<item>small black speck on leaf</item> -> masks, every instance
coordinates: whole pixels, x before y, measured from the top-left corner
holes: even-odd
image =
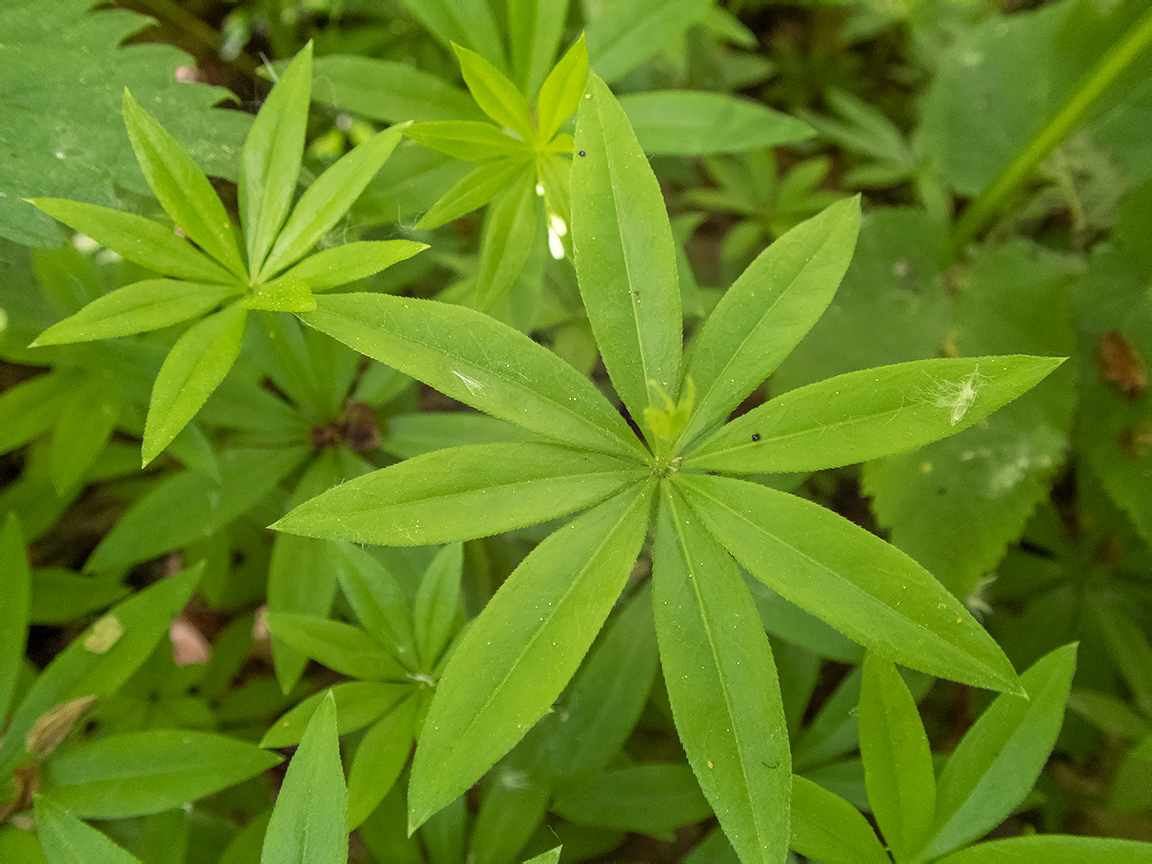
[[[761,439],[760,433],[756,432],[753,432],[751,438],[753,442],[757,442]]]
[[[582,158],[586,156],[586,151],[582,150],[581,150],[579,152],[578,150],[578,155]]]

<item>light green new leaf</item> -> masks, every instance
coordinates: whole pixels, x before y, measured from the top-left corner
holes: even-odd
[[[303,654],[344,675],[370,681],[405,681],[406,671],[396,659],[358,628],[339,622],[307,615],[284,612],[268,612],[267,623],[272,634]]]
[[[239,287],[219,284],[203,284],[167,279],[156,279],[136,282],[117,289],[91,302],[78,312],[50,327],[38,336],[30,347],[116,338],[158,329],[203,315],[217,307],[228,295],[240,292]]]
[[[787,845],[791,771],[787,729],[771,648],[752,600],[732,560],[676,490],[664,484],[657,521],[653,566],[655,620],[662,666],[677,730],[692,768],[725,833],[743,862],[776,862],[784,856]]]
[[[390,240],[386,241],[356,241],[331,248],[317,253],[303,260],[284,275],[283,279],[294,278],[302,280],[312,292],[326,290],[363,279],[411,257],[427,248],[427,244],[405,240]]]
[[[422,700],[417,691],[377,721],[363,736],[353,758],[348,777],[349,808],[348,813],[348,829],[354,830],[369,817],[395,784],[407,762],[414,743],[418,710]],[[412,693],[410,686],[406,691]]]
[[[312,717],[303,738],[288,767],[267,830],[260,860],[264,864],[344,864],[348,861],[347,795],[339,749],[335,698],[329,694]]]
[[[47,791],[55,802],[81,817],[105,819],[144,815],[171,809],[244,781],[278,764],[282,759],[249,743],[221,735],[174,729],[161,729],[117,735],[87,743],[49,761],[47,773]]]
[[[476,102],[485,113],[501,127],[509,129],[527,143],[534,138],[529,106],[524,96],[511,81],[482,56],[459,45],[454,45],[464,79]]]
[[[188,423],[227,374],[239,354],[243,339],[247,311],[241,303],[233,305],[199,322],[181,335],[167,356],[155,380],[145,426],[142,448],[143,465],[150,463]]]
[[[393,151],[403,132],[404,124],[399,124],[381,132],[343,156],[316,179],[302,195],[277,238],[258,274],[257,281],[265,281],[281,270],[297,261],[342,218]]]
[[[409,827],[413,830],[461,794],[510,749],[551,706],[580,663],[617,598],[633,566],[647,527],[652,487],[636,485],[563,526],[535,548],[513,572],[464,635],[447,666],[429,710],[415,756],[409,790]]]
[[[239,279],[246,280],[246,273],[230,219],[209,181],[186,150],[124,90],[123,114],[129,137],[144,176],[159,202],[183,233]]]
[[[919,447],[966,429],[1037,384],[1063,362],[1063,358],[1013,356],[923,360],[848,373],[786,392],[720,428],[685,459],[684,467],[740,473],[763,473],[818,470],[868,460]]]
[[[528,859],[524,864],[559,864],[562,846],[557,847]]]
[[[488,122],[447,120],[416,123],[408,127],[405,132],[408,137],[426,147],[451,156],[457,160],[476,161],[507,157],[529,158],[533,152],[531,146],[521,138],[505,132]]]
[[[979,844],[937,860],[938,864],[1034,864],[1039,861],[1048,864],[1150,864],[1152,860],[1152,843],[1114,839],[1052,834],[1017,837]]]
[[[550,72],[540,88],[537,110],[537,118],[539,141],[550,142],[566,119],[577,111],[581,98],[587,86],[588,70],[588,55],[584,35],[579,38]]]
[[[674,244],[660,187],[619,104],[601,79],[592,74],[579,113],[571,182],[574,259],[584,302],[602,357],[618,394],[634,418],[642,418],[646,406],[663,407],[660,390],[675,402],[678,394],[683,333]]]
[[[90,695],[102,698],[110,696],[146,661],[161,638],[166,635],[174,616],[185,605],[203,573],[204,561],[189,570],[162,580],[137,593],[112,609],[55,657],[38,677],[10,719],[0,751],[0,770],[5,770],[24,754],[25,740],[35,721],[55,707],[78,698]],[[112,645],[94,641],[94,634],[118,629],[121,633]]]
[[[847,801],[806,778],[797,775],[793,777],[792,783],[790,848],[813,860],[854,862],[858,864],[891,864],[891,860],[865,817]]]
[[[695,509],[736,559],[751,573],[789,601],[819,617],[855,641],[890,660],[930,674],[999,691],[1022,693],[1018,678],[1001,649],[958,600],[909,557],[877,537],[817,504],[756,484],[736,479],[681,473],[677,480]]]
[[[315,300],[309,287],[304,280],[289,274],[284,274],[278,278],[258,285],[254,290],[243,298],[243,306],[248,309],[275,312],[307,312],[315,309]]]
[[[950,756],[938,784],[934,833],[923,854],[933,858],[974,840],[1003,821],[1030,792],[1045,765],[1061,728],[1076,661],[1076,644],[1061,647],[1044,656],[1020,676],[1029,698],[1003,693],[983,713]]]
[[[64,199],[42,198],[29,200],[39,209],[134,263],[181,280],[201,281],[229,284],[235,277],[170,229],[149,219],[122,211]]]
[[[521,91],[530,97],[536,93],[549,71],[560,43],[568,12],[569,0],[509,0],[507,11],[507,24],[512,74]],[[549,134],[544,136],[544,140],[550,138]],[[541,129],[546,124],[540,122]]]
[[[755,259],[723,296],[694,339],[686,361],[685,378],[692,378],[697,394],[697,408],[680,440],[683,445],[728,416],[755,387],[759,386],[813,326],[831,300],[852,257],[860,224],[859,198],[836,203],[783,235]]]
[[[31,600],[31,573],[21,528],[16,514],[9,512],[0,533],[0,596],[5,597],[0,607],[0,717],[6,717],[19,677],[25,650]]]
[[[486,204],[498,193],[509,186],[518,175],[531,176],[530,166],[521,159],[499,159],[483,163],[462,178],[440,197],[422,217],[415,227],[420,230],[435,228],[466,214]]]
[[[645,454],[634,433],[591,382],[568,363],[527,336],[475,310],[432,301],[375,294],[345,294],[317,298],[317,311],[300,315],[301,320],[363,353],[423,382],[452,398],[553,440],[583,448],[635,458]]]
[[[807,123],[752,101],[721,93],[670,90],[641,92],[622,96],[620,102],[644,151],[649,154],[703,155],[738,152],[803,141],[815,133]]]
[[[895,666],[889,661],[870,653],[865,658],[858,716],[860,744],[869,802],[889,848],[898,862],[908,860],[921,849],[931,830],[936,796],[936,785],[929,743],[914,700]]]
[[[354,479],[333,488],[299,506],[271,527],[276,531],[379,545],[428,545],[491,535],[546,521],[600,501],[643,476],[644,470],[611,457],[543,443],[473,445],[434,451]]]
[[[538,196],[535,191],[535,179],[527,172],[520,180],[497,198],[489,210],[481,246],[475,306],[482,311],[490,311],[498,301],[506,297],[523,270],[537,236]]]
[[[371,724],[397,707],[413,691],[409,683],[384,683],[373,681],[349,681],[334,685],[330,690],[317,693],[302,701],[278,719],[265,734],[258,745],[266,749],[299,745],[309,723],[321,704],[331,692],[336,701],[339,735],[345,735]]]
[[[423,669],[434,669],[462,617],[461,581],[463,569],[463,547],[459,542],[445,546],[436,556],[423,576],[415,600],[413,614],[419,659]]]
[[[37,835],[44,848],[49,864],[140,864],[139,860],[118,846],[105,834],[83,822],[67,810],[60,806],[50,797],[36,795],[34,805]]]
[[[254,280],[289,210],[295,190],[303,155],[312,77],[312,43],[309,42],[281,75],[259,111],[251,127],[243,148],[239,185],[239,210],[246,237],[249,276]]]

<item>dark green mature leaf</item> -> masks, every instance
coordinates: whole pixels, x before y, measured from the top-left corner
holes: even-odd
[[[54,801],[77,815],[92,818],[119,818],[161,812],[224,789],[255,776],[280,762],[281,758],[248,743],[220,735],[182,730],[150,730],[109,737],[85,744],[48,762],[47,788]]]
[[[519,860],[522,850],[544,825],[555,785],[549,771],[548,754],[554,751],[550,730],[556,729],[555,714],[550,714],[530,730],[523,740],[486,775],[480,808],[473,823],[469,846],[469,857],[474,858],[475,864],[504,864]]]
[[[239,286],[194,283],[167,279],[156,279],[132,283],[117,289],[91,302],[80,311],[47,329],[37,337],[32,346],[63,344],[121,337],[158,329],[202,315],[213,310],[230,295],[239,292]]]
[[[685,379],[691,378],[697,391],[697,408],[679,441],[685,444],[726,417],[756,386],[760,385],[815,323],[830,302],[852,256],[860,223],[859,200],[843,200],[783,235],[758,256],[720,300],[695,337],[686,361]]]
[[[345,543],[335,546],[335,566],[340,586],[346,599],[368,635],[393,652],[406,666],[415,667],[417,663],[414,630],[410,601],[396,577],[379,561],[361,548],[352,544]]]
[[[791,773],[787,731],[772,652],[751,599],[731,559],[676,490],[663,487],[657,524],[653,566],[655,619],[665,683],[679,735],[692,768],[723,829],[743,861],[778,861],[788,843],[788,807]]]
[[[247,312],[243,305],[235,303],[221,311],[202,320],[182,334],[166,357],[154,383],[142,444],[142,461],[145,466],[158,456],[188,423],[227,374],[239,354],[243,339]]]
[[[59,243],[62,236],[55,224],[21,199],[43,196],[68,197],[112,207],[121,206],[120,188],[144,194],[148,192],[120,122],[121,99],[126,86],[168,126],[211,174],[235,177],[236,155],[250,118],[242,112],[217,110],[210,107],[229,95],[221,88],[177,81],[176,70],[193,62],[190,56],[170,46],[156,43],[123,45],[127,37],[148,23],[148,19],[123,9],[88,14],[95,0],[73,0],[31,5],[21,0],[0,1],[4,49],[0,64],[0,79],[5,80],[5,96],[0,97],[0,112],[5,118],[5,136],[0,156],[0,235],[25,243],[42,247]]]
[[[51,428],[56,422],[76,384],[76,378],[55,371],[29,379],[6,389],[0,395],[0,452],[6,453],[19,447]]]
[[[238,188],[240,217],[245,230],[248,271],[250,277],[255,278],[279,230],[287,217],[293,198],[303,154],[312,76],[312,45],[310,41],[283,73],[264,102],[247,136],[243,150]]]
[[[1134,703],[1147,717],[1152,717],[1152,668],[1148,668],[1152,660],[1152,648],[1140,624],[1124,611],[1109,605],[1100,604],[1095,607],[1096,615],[1101,624],[1108,646],[1127,685]]]
[[[123,107],[124,120],[132,146],[148,184],[165,210],[184,234],[239,279],[243,280],[246,274],[230,218],[207,178],[189,154],[163,126],[142,108],[129,91],[125,89]]]
[[[546,712],[575,671],[608,614],[632,568],[645,532],[651,498],[651,486],[637,484],[560,528],[524,559],[465,633],[438,686],[416,751],[409,791],[409,826],[414,829],[468,788]]]
[[[792,784],[790,848],[814,860],[825,861],[849,861],[861,864],[890,864],[891,860],[865,817],[854,807],[842,798],[801,776],[793,776]]]
[[[408,760],[415,738],[417,713],[421,703],[421,696],[406,688],[411,695],[375,723],[363,736],[353,758],[348,777],[349,808],[348,813],[348,829],[353,830],[368,818],[395,784]]]
[[[152,220],[126,212],[70,200],[46,198],[29,200],[39,209],[119,254],[126,259],[152,270],[185,280],[230,284],[235,278],[213,260],[171,230]]]
[[[968,428],[1034,386],[1063,362],[1063,358],[1012,356],[928,360],[858,371],[792,390],[756,408],[721,428],[685,459],[684,467],[739,473],[765,473],[819,470],[853,463],[919,447]]]
[[[644,407],[664,408],[660,392],[675,402],[680,380],[682,325],[675,248],[660,188],[622,110],[603,80],[592,74],[579,114],[572,172],[573,250],[581,293],[603,359],[618,394],[634,418],[644,418]]]
[[[350,681],[337,684],[328,690],[315,694],[300,702],[277,720],[265,734],[259,743],[263,748],[277,748],[298,745],[302,739],[308,725],[317,710],[330,692],[336,701],[339,734],[343,735],[359,730],[391,712],[410,694],[412,689],[409,684],[385,683],[374,681]],[[278,621],[282,630],[286,625],[286,621],[304,616],[284,616]]]
[[[20,523],[15,513],[8,513],[0,533],[0,596],[5,597],[0,607],[0,717],[6,717],[16,688],[26,645],[31,597],[31,574]]]
[[[643,450],[634,433],[590,381],[566,362],[525,335],[474,310],[437,302],[375,294],[347,294],[317,298],[317,311],[299,316],[305,323],[331,335],[360,352],[419,380],[455,399],[544,436],[573,446],[624,456],[643,456]]]
[[[865,658],[859,709],[859,736],[869,802],[887,844],[897,861],[909,860],[920,851],[930,835],[936,798],[936,785],[929,743],[912,695],[892,662],[870,653]]]
[[[491,535],[545,521],[600,501],[643,476],[644,470],[616,458],[543,443],[474,445],[434,451],[344,483],[299,506],[272,526],[273,530],[381,545],[426,545]]]
[[[26,736],[37,719],[58,705],[89,695],[104,698],[112,695],[146,661],[161,638],[166,634],[174,616],[185,605],[203,573],[204,561],[195,567],[151,585],[115,607],[56,656],[38,677],[10,719],[0,751],[0,769],[7,769],[23,757]],[[94,635],[118,628],[120,635],[110,646],[105,639],[96,639]]]
[[[316,58],[313,62],[313,100],[374,120],[392,123],[407,121],[466,120],[481,120],[484,116],[470,95],[461,89],[445,82],[439,77],[406,63],[351,55],[334,54]]]
[[[923,852],[933,858],[978,838],[1004,820],[1032,789],[1054,746],[1062,724],[1076,661],[1076,644],[1052,650],[1020,676],[1029,698],[1008,694],[1000,695],[968,731],[951,755],[938,783],[934,834]]]
[[[108,444],[121,413],[121,395],[118,383],[113,375],[105,370],[94,370],[72,394],[52,431],[48,451],[48,473],[54,487],[62,497],[79,487],[81,481]]]
[[[416,596],[413,611],[415,635],[421,669],[435,669],[454,632],[463,619],[463,606],[461,594],[461,582],[463,570],[463,547],[459,542],[444,546],[435,557],[422,577]]]
[[[348,858],[348,834],[347,823],[348,799],[340,757],[337,729],[337,711],[334,697],[329,693],[313,716],[289,765],[269,822],[260,860],[264,864],[345,864]]]
[[[653,91],[624,95],[620,102],[644,151],[650,154],[702,155],[737,152],[799,142],[812,136],[815,132],[807,123],[753,101],[738,98],[727,94],[696,91]]]
[[[705,819],[713,813],[689,767],[681,764],[646,764],[607,772],[589,781],[562,789],[556,798],[552,809],[559,815],[577,824],[640,832],[658,836],[669,834],[676,828]]]
[[[358,628],[339,622],[313,616],[283,612],[268,612],[267,617],[268,627],[274,635],[301,653],[344,675],[371,681],[405,681],[405,669],[385,650]]]
[[[448,49],[460,46],[468,47],[502,70],[505,65],[503,45],[499,26],[489,0],[403,0],[405,7]]]
[[[522,92],[530,98],[536,94],[551,67],[561,40],[568,12],[569,0],[511,0],[508,5],[507,22],[512,76]],[[542,133],[543,140],[548,140],[552,133]],[[546,125],[541,117],[539,124],[542,130]]]
[[[729,478],[681,474],[677,480],[696,510],[734,556],[751,573],[787,599],[828,622],[850,638],[889,660],[936,675],[1000,691],[1021,692],[1018,679],[1003,652],[969,612],[924,569],[891,545],[816,504],[757,484]]]
[[[1146,842],[1051,834],[1019,837],[979,844],[938,860],[940,864],[1034,864],[1041,861],[1047,864],[1116,864],[1121,861],[1127,864],[1147,864],[1152,861],[1152,844]]]
[[[599,7],[601,13],[589,22],[586,32],[591,68],[606,81],[615,81],[650,58],[694,24],[703,19],[711,7],[709,0],[675,0],[654,4],[646,0],[622,0]]]
[[[49,797],[37,795],[35,799],[35,813],[37,834],[50,864],[135,864],[140,864],[139,860],[115,844],[107,835],[84,823]]]

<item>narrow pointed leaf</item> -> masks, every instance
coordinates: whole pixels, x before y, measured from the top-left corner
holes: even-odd
[[[872,534],[816,504],[754,483],[729,478],[680,474],[679,482],[695,509],[736,559],[752,574],[788,600],[818,616],[856,642],[895,662],[938,676],[995,690],[1021,693],[1021,684],[1001,649],[958,600],[909,557]]]
[[[183,280],[231,284],[235,277],[169,228],[140,216],[91,204],[60,199],[42,198],[30,200],[38,208],[128,260],[154,271]]]
[[[399,141],[404,127],[400,124],[384,130],[346,154],[316,179],[301,196],[260,269],[257,281],[264,281],[298,260],[342,218],[390,155]]]
[[[941,864],[1032,864],[1039,862],[1052,864],[1152,864],[1152,842],[1051,834],[1040,835],[1017,837],[974,845],[957,853],[937,860]]]
[[[475,161],[509,157],[527,159],[533,154],[532,147],[522,139],[507,133],[489,122],[448,120],[444,121],[430,121],[413,124],[406,129],[405,134],[427,148],[441,152],[460,160]]]
[[[559,789],[550,809],[574,824],[638,832],[656,836],[668,834],[678,828],[707,819],[713,813],[690,768],[683,764],[657,764],[631,766],[608,771],[582,783],[566,784]]]
[[[504,49],[499,25],[490,0],[402,0],[404,5],[445,48],[453,48],[459,45],[469,46],[490,62],[501,68],[505,65]]]
[[[0,717],[6,717],[15,691],[26,647],[31,599],[31,573],[21,528],[16,514],[11,512],[6,516],[0,535],[0,595],[5,599],[0,606]]]
[[[684,460],[685,467],[741,473],[761,473],[821,470],[913,449],[966,429],[1034,386],[1063,362],[1063,358],[1015,356],[925,360],[847,373],[784,393],[724,426],[706,440]]]
[[[432,229],[458,218],[486,204],[527,168],[522,159],[497,159],[482,163],[462,178],[438,199],[414,227],[421,230]]]
[[[145,427],[142,450],[144,464],[151,462],[188,423],[227,374],[239,354],[244,335],[246,311],[242,304],[233,305],[199,322],[183,334],[166,357],[154,384]]]
[[[293,278],[302,280],[311,291],[323,291],[363,279],[411,257],[429,247],[423,243],[405,240],[389,240],[385,241],[356,241],[325,250],[308,257],[284,274],[284,279]]]
[[[887,844],[897,861],[911,860],[911,856],[920,850],[930,831],[935,804],[936,786],[929,743],[914,700],[898,671],[891,662],[870,653],[865,658],[858,718],[861,750],[869,802]]]
[[[218,284],[202,284],[166,279],[157,279],[133,283],[117,289],[91,302],[78,312],[47,329],[33,342],[32,346],[63,344],[121,337],[163,328],[213,311],[229,295],[238,292],[235,287]]]
[[[675,401],[679,385],[682,335],[682,323],[674,244],[660,187],[618,102],[601,79],[591,74],[579,114],[572,171],[572,236],[576,269],[585,306],[606,367],[619,396],[637,421],[647,406],[664,408],[657,387]]]
[[[463,547],[459,542],[444,547],[435,557],[422,578],[414,603],[415,635],[422,669],[434,669],[462,616],[461,582],[463,569]]]
[[[760,385],[812,327],[831,301],[852,257],[860,222],[859,199],[840,201],[780,237],[755,259],[723,296],[694,339],[686,364],[685,377],[693,380],[697,395],[696,410],[680,440],[685,444],[728,416],[754,388]]]
[[[510,749],[549,708],[577,668],[615,602],[633,566],[646,530],[651,493],[650,487],[638,485],[609,500],[561,528],[533,550],[507,580],[469,628],[454,653],[439,684],[417,748],[409,790],[409,827],[414,829],[461,794]]]
[[[348,861],[347,794],[339,750],[335,699],[329,693],[314,715],[288,767],[267,830],[260,860],[264,864],[344,864]]]
[[[511,130],[524,141],[532,140],[532,127],[528,103],[523,95],[512,82],[482,56],[458,45],[454,45],[465,82],[480,108],[500,126]]]
[[[348,828],[352,831],[368,818],[395,784],[407,762],[414,743],[415,724],[421,697],[409,687],[410,696],[376,722],[362,737],[351,763],[348,778],[348,793],[349,799]]]
[[[342,591],[360,623],[371,638],[397,654],[398,658],[409,664],[416,664],[415,638],[410,601],[396,577],[368,552],[352,544],[338,544],[334,565]]]
[[[387,683],[372,681],[345,681],[305,699],[276,720],[261,740],[259,746],[266,748],[277,748],[298,745],[316,711],[331,692],[336,702],[338,721],[338,734],[343,735],[356,731],[374,722],[394,709],[412,693],[410,683]]]
[[[950,757],[938,783],[934,834],[923,854],[934,858],[980,837],[1008,817],[1032,789],[1048,759],[1062,725],[1076,661],[1076,645],[1067,645],[1048,653],[1020,676],[1028,694],[1028,699],[1012,694],[1000,694],[968,731]]]
[[[569,0],[509,0],[507,11],[507,23],[512,74],[521,91],[530,97],[536,93],[553,62],[562,37],[568,14]]]
[[[245,229],[249,275],[255,277],[288,213],[295,190],[303,155],[312,77],[312,43],[309,42],[281,75],[259,111],[250,129],[243,148],[238,188],[240,216]]]
[[[160,204],[184,234],[239,279],[246,280],[246,273],[230,219],[209,181],[186,150],[154,119],[139,105],[126,89],[123,104],[123,114],[129,137],[144,176]]]
[[[506,297],[523,270],[536,239],[538,208],[534,177],[527,174],[498,197],[490,208],[481,246],[477,283],[476,308],[482,311],[489,311],[502,299]]]
[[[856,862],[860,864],[891,864],[891,860],[866,818],[846,800],[801,776],[793,776],[792,784],[790,848],[813,860]]]
[[[546,142],[553,138],[567,118],[576,112],[587,85],[588,71],[588,54],[583,32],[579,38],[545,78],[540,90],[537,113],[540,140]]]
[[[105,834],[83,822],[67,810],[54,802],[51,797],[37,795],[35,799],[35,813],[37,834],[50,864],[140,864],[139,860],[118,846]]]
[[[267,619],[269,630],[277,637],[305,655],[344,675],[369,681],[404,681],[406,672],[393,656],[372,640],[359,628],[340,622],[307,615],[284,612],[268,612]]]
[[[368,119],[388,123],[450,119],[483,119],[484,115],[464,89],[447,82],[437,75],[400,61],[389,61],[349,54],[332,54],[314,58],[313,100]]]
[[[516,443],[466,446],[435,451],[346,482],[302,504],[271,527],[277,531],[380,545],[428,545],[491,535],[545,521],[600,501],[643,476],[643,470],[611,457],[545,444]]]
[[[569,364],[520,332],[474,310],[436,302],[377,294],[347,294],[317,297],[317,310],[300,316],[301,320],[361,352],[425,383],[454,399],[554,440],[575,446],[625,456],[642,455],[643,451],[633,432],[592,383]]]
[[[791,771],[787,729],[771,649],[748,591],[727,552],[715,540],[679,493],[665,485],[659,510],[653,565],[655,619],[665,681],[679,735],[691,765],[730,842],[744,862],[774,862],[783,859],[787,845]]]

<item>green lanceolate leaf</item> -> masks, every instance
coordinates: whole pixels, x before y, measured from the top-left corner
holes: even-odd
[[[752,600],[731,559],[676,490],[664,484],[662,491],[653,560],[654,610],[664,678],[680,738],[693,769],[726,834],[743,861],[779,861],[787,848],[791,771],[787,730],[771,649]]]
[[[283,278],[295,278],[304,282],[310,291],[323,291],[363,279],[411,257],[427,248],[427,244],[405,240],[356,241],[331,248],[309,256],[286,273]]]
[[[530,141],[533,137],[529,106],[524,96],[511,81],[480,55],[456,44],[455,48],[465,82],[480,108],[500,126],[512,130],[522,141]]]
[[[371,681],[351,681],[337,684],[328,690],[315,694],[299,703],[276,721],[260,741],[260,747],[275,748],[298,745],[315,713],[330,691],[336,702],[339,734],[344,735],[367,726],[393,710],[412,692],[411,684],[386,683]],[[295,618],[304,616],[289,616]]]
[[[540,90],[537,111],[538,133],[540,141],[550,141],[567,118],[577,111],[581,98],[587,86],[588,70],[588,55],[583,33],[545,78]]]
[[[891,864],[891,860],[865,817],[846,800],[803,777],[794,775],[792,783],[790,848],[816,861],[849,861],[861,864]]]
[[[145,178],[162,206],[184,234],[239,279],[247,278],[230,219],[210,183],[188,152],[139,105],[126,89],[123,104],[124,118],[130,140]]]
[[[0,394],[0,452],[6,453],[23,445],[54,426],[67,404],[68,398],[74,391],[76,380],[74,376],[55,372],[50,372],[29,379],[8,388]]]
[[[76,488],[108,443],[121,414],[121,399],[118,384],[110,373],[95,370],[74,392],[52,432],[48,450],[48,473],[53,485],[61,496]]]
[[[0,594],[5,598],[0,607],[0,717],[6,717],[16,688],[26,645],[31,597],[31,574],[21,528],[15,513],[8,513],[0,533]]]
[[[634,458],[643,456],[643,448],[627,425],[591,382],[566,362],[525,335],[474,310],[431,301],[374,294],[346,294],[317,298],[317,311],[300,315],[300,319],[365,354],[421,381],[455,399],[544,436],[577,447]]]
[[[930,674],[1001,691],[1021,693],[1019,681],[1001,649],[958,600],[909,557],[880,539],[816,504],[757,484],[730,478],[681,474],[677,480],[694,508],[733,555],[751,573],[782,596],[883,657]]]
[[[484,116],[468,93],[433,74],[399,61],[388,61],[353,55],[325,55],[314,59],[313,100],[370,119],[388,123],[453,119],[481,120]]]
[[[436,201],[417,223],[416,228],[422,230],[434,228],[458,218],[486,204],[518,176],[527,172],[527,165],[522,159],[496,159],[481,164],[455,184]]]
[[[310,41],[283,73],[261,107],[246,139],[242,155],[240,179],[238,186],[240,216],[245,229],[249,276],[254,280],[288,213],[296,185],[303,154],[312,76],[312,45]]]
[[[411,668],[415,668],[417,663],[413,620],[409,600],[397,578],[374,557],[359,547],[351,544],[340,544],[335,553],[335,566],[341,590],[367,634],[384,647],[394,652],[399,659]]]
[[[1149,864],[1152,860],[1152,844],[1145,842],[1064,835],[1041,835],[1020,837],[979,844],[937,860],[942,864],[1022,864],[1026,862],[1044,862],[1048,864],[1116,864],[1121,861],[1127,864]]]
[[[642,64],[691,26],[704,18],[712,7],[708,0],[671,0],[655,4],[642,0],[628,0],[599,7],[600,13],[589,25],[587,32],[590,59],[593,70],[607,81],[616,81],[629,71]]]
[[[966,429],[1037,384],[1063,362],[1063,358],[1020,356],[923,360],[849,373],[790,391],[748,412],[714,433],[684,460],[684,467],[740,473],[811,471],[854,463],[919,447]]]
[[[290,763],[269,822],[260,860],[264,864],[343,864],[348,860],[347,794],[340,757],[337,730],[337,712],[334,698],[329,694],[312,717],[303,738]]]
[[[414,742],[417,713],[421,703],[421,696],[409,687],[407,691],[411,695],[377,721],[363,736],[353,758],[348,777],[348,793],[349,799],[348,828],[352,831],[368,818],[395,784],[407,762]]]
[[[522,92],[530,96],[534,95],[547,74],[559,46],[568,12],[569,0],[512,0],[508,5],[507,20],[511,65],[513,75]]]
[[[238,287],[218,284],[202,284],[166,279],[157,279],[131,283],[95,300],[73,315],[47,329],[33,342],[32,346],[63,344],[121,337],[163,328],[204,314],[216,308],[226,297],[239,291]]]
[[[113,736],[88,743],[49,762],[47,787],[52,799],[78,816],[93,818],[121,818],[160,812],[221,790],[255,776],[279,763],[281,759],[248,743],[220,735],[184,730],[150,730]]]
[[[438,686],[416,751],[409,791],[409,825],[413,830],[467,789],[502,756],[543,716],[572,676],[608,614],[632,568],[646,529],[652,489],[647,485],[637,485],[594,508],[548,537],[523,560],[467,631],[451,659]]]
[[[464,161],[476,161],[507,157],[526,159],[532,155],[532,147],[522,139],[507,133],[488,122],[450,120],[446,121],[430,121],[411,125],[404,131],[407,136],[426,147]]]
[[[405,670],[393,656],[372,640],[360,629],[350,625],[313,616],[283,612],[268,612],[267,617],[268,627],[274,635],[305,655],[342,674],[370,681],[405,681]]]
[[[49,797],[37,795],[35,799],[35,813],[37,834],[50,864],[139,864],[139,860],[118,846],[105,834],[83,822]]]
[[[592,74],[579,113],[572,173],[573,250],[581,292],[603,360],[618,394],[634,418],[643,418],[643,409],[650,405],[661,408],[660,391],[677,400],[680,374],[682,326],[675,248],[659,185],[618,103],[602,80]]]
[[[426,545],[491,535],[539,523],[600,501],[645,475],[642,468],[611,457],[548,444],[513,443],[468,446],[435,451],[346,482],[301,505],[271,527],[277,531],[380,545]]]
[[[447,49],[461,45],[468,46],[497,67],[503,68],[505,64],[504,49],[499,25],[489,0],[403,0],[404,5]]]
[[[480,252],[479,270],[477,280],[476,308],[482,311],[489,311],[506,296],[523,270],[537,236],[538,196],[535,191],[535,179],[528,173],[498,197],[489,211]]]
[[[382,131],[341,158],[312,183],[300,198],[280,233],[259,272],[257,281],[262,282],[299,260],[310,248],[342,218],[393,151],[403,131],[402,124]]]
[[[463,568],[463,547],[459,542],[445,546],[435,557],[422,578],[414,603],[415,635],[422,669],[434,669],[462,617],[461,581]]]
[[[1002,693],[968,731],[950,757],[938,783],[934,834],[924,853],[932,858],[972,841],[996,826],[1025,798],[1039,777],[1060,732],[1075,667],[1076,645],[1068,645],[1048,653],[1020,676],[1029,698]]]
[[[657,836],[670,834],[673,830],[708,818],[713,813],[689,766],[681,764],[644,764],[608,771],[586,782],[561,787],[551,808],[555,813],[576,824],[639,832]]]
[[[229,284],[236,278],[170,229],[140,216],[91,204],[60,199],[40,198],[29,201],[41,210],[119,254],[126,259],[149,269],[183,280]]]
[[[858,719],[861,752],[869,801],[888,846],[897,861],[908,860],[921,849],[931,828],[935,804],[936,789],[930,747],[913,697],[893,664],[870,653],[865,658]]]
[[[759,386],[813,326],[831,300],[853,254],[860,223],[859,199],[840,201],[779,238],[761,253],[724,295],[695,338],[686,361],[685,378],[691,378],[697,390],[697,409],[680,440],[683,445],[728,416],[755,387]]]
[[[188,423],[227,374],[239,354],[245,330],[246,310],[240,303],[233,305],[199,322],[184,333],[172,348],[161,367],[153,387],[144,433],[142,451],[144,466],[152,461]]]

